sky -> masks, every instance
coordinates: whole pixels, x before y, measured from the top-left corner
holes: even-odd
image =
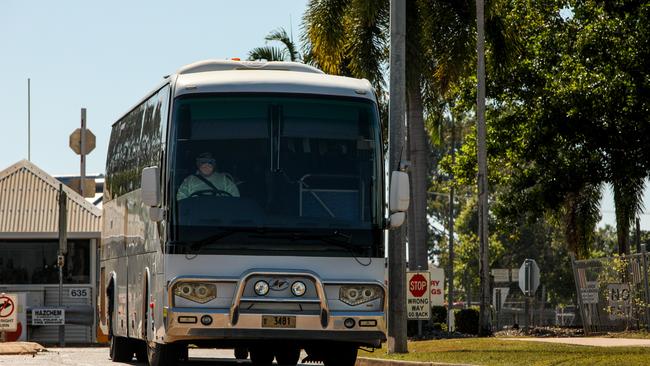
[[[96,136],[96,149],[87,156],[87,174],[103,173],[111,124],[134,105],[166,76],[186,64],[205,59],[246,58],[249,51],[255,47],[264,45],[264,36],[281,26],[293,33],[294,39],[298,43],[301,20],[308,0],[253,0],[241,1],[193,0],[142,0],[134,1],[116,0],[105,2],[73,0],[57,1],[37,0],[1,0],[0,5],[0,74],[3,84],[0,90],[0,170],[28,157],[27,98],[27,79],[31,78],[31,161],[52,175],[79,174],[79,157],[68,147],[69,135],[80,126],[80,108],[87,108],[87,126]],[[599,225],[609,224],[615,226],[611,191],[605,190],[602,208],[603,219]],[[650,215],[644,214],[641,221],[642,230],[650,230]],[[650,207],[650,193],[646,192],[646,207]]]
[[[80,108],[87,108],[87,126],[96,136],[96,149],[87,156],[87,174],[103,173],[111,124],[126,112],[168,75],[184,65],[206,59],[246,58],[252,48],[264,45],[264,37],[272,30],[283,27],[289,31],[291,25],[297,39],[307,0],[258,0],[236,1],[200,0],[94,1],[66,0],[62,1],[2,0],[0,4],[0,73],[3,84],[0,90],[0,171],[28,156],[28,117],[27,79],[31,78],[31,161],[52,175],[80,173],[79,157],[68,147],[69,135],[80,126]]]

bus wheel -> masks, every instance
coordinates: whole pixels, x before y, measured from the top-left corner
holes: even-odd
[[[176,346],[175,350],[177,359],[180,361],[189,361],[189,350],[188,346],[183,344],[180,344]]]
[[[268,366],[272,364],[274,357],[273,351],[269,348],[265,347],[255,347],[250,350],[250,357],[253,365],[258,366]]]
[[[358,348],[354,345],[341,345],[337,347],[335,352],[329,352],[325,355],[324,360],[324,366],[354,366],[356,362]]]
[[[161,344],[154,342],[150,342],[147,346],[147,357],[149,366],[169,366],[176,365],[176,361],[178,360],[178,357],[173,345]]]
[[[285,346],[286,347],[281,347],[274,352],[276,360],[278,365],[289,366],[294,366],[298,363],[300,356],[300,349],[295,347]]]
[[[248,359],[248,349],[244,347],[239,347],[234,349],[234,355],[236,359],[240,360],[244,360]]]
[[[137,361],[143,363],[147,363],[148,359],[147,358],[147,344],[148,343],[139,341],[135,346],[136,348],[135,352],[136,358]]]
[[[110,351],[111,360],[115,362],[128,362],[132,360],[134,352],[131,342],[127,338],[116,336],[112,336],[110,340]]]

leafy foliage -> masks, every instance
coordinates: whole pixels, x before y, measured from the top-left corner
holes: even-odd
[[[249,54],[248,60],[286,61],[298,61],[300,57],[296,46],[283,27],[270,32],[264,39],[268,42],[278,42],[282,44],[282,47],[271,46],[257,47],[252,50]]]

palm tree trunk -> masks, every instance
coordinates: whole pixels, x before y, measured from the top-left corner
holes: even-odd
[[[564,222],[565,238],[568,251],[573,252],[578,259],[586,258],[593,242],[593,235],[599,216],[599,204],[601,196],[600,185],[586,185],[578,191],[569,193],[566,197],[564,203]]]
[[[630,227],[641,205],[642,194],[644,187],[644,179],[626,176],[622,179],[615,180],[612,184],[614,193],[614,198],[616,218],[617,232],[618,254],[630,255]]]
[[[416,72],[409,72],[410,76],[407,88],[407,119],[409,139],[409,156],[411,160],[411,198],[408,215],[409,270],[428,270],[427,225],[426,213],[427,207],[427,190],[428,152],[424,122],[422,97],[420,91],[419,77]]]

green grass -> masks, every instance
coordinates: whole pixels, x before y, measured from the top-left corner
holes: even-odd
[[[582,365],[605,365],[609,366],[622,365],[650,365],[650,348],[636,347],[595,347],[533,342],[501,340],[497,338],[463,339],[439,340],[409,342],[409,353],[387,355],[385,347],[372,353],[360,352],[360,356],[367,357],[417,361],[441,362],[450,363],[464,363],[478,365],[523,365],[528,366],[563,365],[577,366]]]

